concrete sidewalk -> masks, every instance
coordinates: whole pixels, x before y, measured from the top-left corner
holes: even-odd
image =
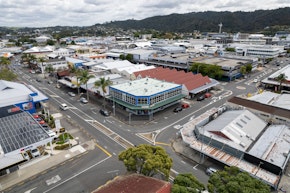
[[[67,150],[63,150],[59,151],[54,150],[52,154],[45,155],[38,158],[33,159],[19,166],[19,170],[18,170],[14,172],[0,177],[0,191],[3,191],[9,189],[18,184],[35,177],[40,174],[65,162],[68,161],[72,160],[74,157],[79,156],[84,154],[89,150],[94,148],[94,142],[91,140],[79,145],[76,145],[71,148]]]

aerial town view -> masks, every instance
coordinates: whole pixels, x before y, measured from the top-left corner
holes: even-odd
[[[290,192],[290,5],[287,0],[241,1],[195,1],[158,0],[122,1],[84,0],[80,1],[58,0],[43,1],[21,0],[10,0],[5,3],[1,1],[0,36],[0,193],[283,193]]]

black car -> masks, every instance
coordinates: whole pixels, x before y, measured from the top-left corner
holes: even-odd
[[[201,95],[197,97],[197,101],[201,101],[205,99],[205,96],[203,95]]]
[[[100,109],[99,113],[100,112],[103,116],[110,116],[110,112],[104,109]]]
[[[182,111],[182,107],[179,106],[177,107],[172,111],[174,112],[178,112]]]

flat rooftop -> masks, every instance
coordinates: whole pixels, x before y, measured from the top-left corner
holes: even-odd
[[[167,82],[158,80],[157,79],[147,78],[142,78],[144,79],[140,79],[117,85],[111,86],[110,87],[124,92],[135,96],[149,96],[154,95],[167,90],[173,89],[182,85]]]
[[[241,62],[245,63],[245,60],[232,59],[216,57],[211,57],[213,58],[206,58],[198,61],[200,62],[208,64],[215,64],[222,67],[234,67],[240,65]]]

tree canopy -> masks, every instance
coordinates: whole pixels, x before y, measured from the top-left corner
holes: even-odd
[[[283,73],[279,74],[276,78],[275,76],[275,80],[279,82],[279,89],[281,92],[282,87],[282,83],[287,80],[288,77]]]
[[[127,150],[122,151],[119,155],[119,160],[123,161],[123,162],[127,169],[127,171],[139,173],[148,176],[152,177],[155,175],[159,174],[163,174],[168,181],[169,177],[170,170],[172,166],[173,161],[172,160],[163,148],[159,146],[154,146],[146,144],[142,144],[135,147],[128,148]]]
[[[251,177],[248,173],[239,171],[239,168],[235,167],[228,167],[226,166],[224,170],[218,171],[212,174],[208,182],[208,191],[211,193],[253,193],[251,192],[260,193],[270,193],[270,187],[257,179]]]
[[[221,79],[222,76],[224,72],[223,71],[220,66],[208,64],[202,63],[193,63],[190,68],[190,72],[191,71],[194,73],[200,73],[204,76],[209,76],[211,78],[217,79]]]
[[[7,68],[4,68],[0,70],[0,79],[10,81],[15,80],[17,77],[17,75],[12,72],[12,71]]]
[[[174,193],[198,193],[204,190],[205,190],[205,188],[204,184],[200,183],[195,176],[194,176],[190,173],[186,173],[188,174],[178,174],[175,178],[173,182],[173,184],[171,192]]]
[[[87,86],[87,82],[90,81],[88,80],[94,77],[94,75],[90,74],[89,73],[87,70],[83,70],[80,72],[79,79],[81,84],[85,84],[86,86],[87,96],[87,100],[89,100],[89,94]]]

